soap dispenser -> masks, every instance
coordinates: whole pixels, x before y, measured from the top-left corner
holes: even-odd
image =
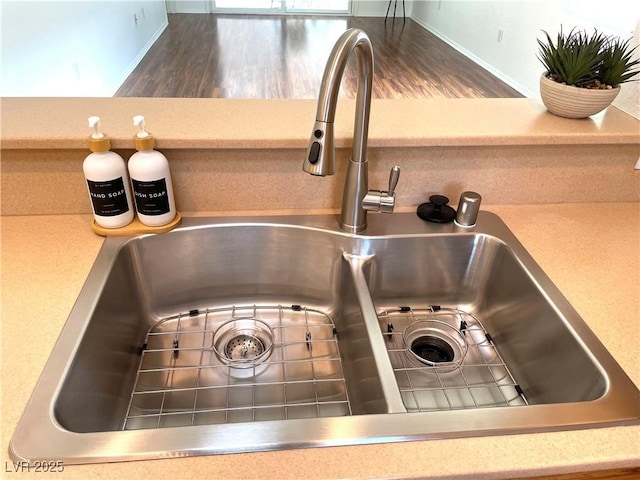
[[[83,170],[91,202],[95,222],[100,226],[106,228],[118,228],[123,227],[131,223],[134,217],[134,212],[126,165],[122,157],[114,152],[110,151],[111,145],[107,136],[100,132],[100,117],[92,116],[88,118],[89,127],[95,131],[89,138],[89,147],[92,153],[86,157],[83,163]]]
[[[138,133],[134,136],[134,141],[137,152],[130,157],[128,165],[134,196],[136,208],[139,220],[145,225],[153,227],[162,226],[171,222],[176,216],[176,210],[172,184],[168,161],[164,155],[154,149],[155,141],[151,134],[145,131],[145,121],[143,115],[138,115],[133,118],[133,125],[138,128]]]

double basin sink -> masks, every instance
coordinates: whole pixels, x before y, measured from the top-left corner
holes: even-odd
[[[170,234],[107,238],[17,427],[9,448],[14,460],[54,460],[69,463],[89,463],[320,446],[331,446],[584,428],[639,423],[640,392],[500,219],[483,211],[473,229],[424,222],[411,213],[372,217],[365,235],[341,233],[333,216],[190,218]]]

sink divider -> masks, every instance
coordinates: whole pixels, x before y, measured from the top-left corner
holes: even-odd
[[[379,374],[383,392],[387,405],[387,413],[407,413],[398,387],[393,369],[379,324],[378,318],[373,300],[368,287],[364,272],[364,266],[373,259],[373,255],[366,256],[343,253],[343,258],[349,265],[354,287],[373,353],[374,358]]]

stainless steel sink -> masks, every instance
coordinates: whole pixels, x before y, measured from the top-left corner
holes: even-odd
[[[167,234],[107,239],[63,330],[13,436],[9,452],[14,460],[61,460],[72,464],[319,446],[342,445],[583,428],[639,423],[640,392],[497,216],[482,211],[474,230],[426,223],[411,214],[372,217],[365,235],[342,233],[334,216],[317,216],[186,219],[182,227]]]

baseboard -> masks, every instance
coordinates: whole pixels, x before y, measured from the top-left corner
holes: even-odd
[[[488,71],[502,81],[523,95],[528,98],[533,98],[538,97],[538,92],[533,92],[521,85],[511,78],[484,61],[480,58],[448,37],[421,20],[412,17],[410,18],[423,28],[437,37],[484,69]]]
[[[114,96],[115,94],[129,76],[135,69],[158,39],[168,26],[168,20],[165,20],[149,40],[138,53],[126,69],[122,73],[116,87],[113,90],[110,96]]]

